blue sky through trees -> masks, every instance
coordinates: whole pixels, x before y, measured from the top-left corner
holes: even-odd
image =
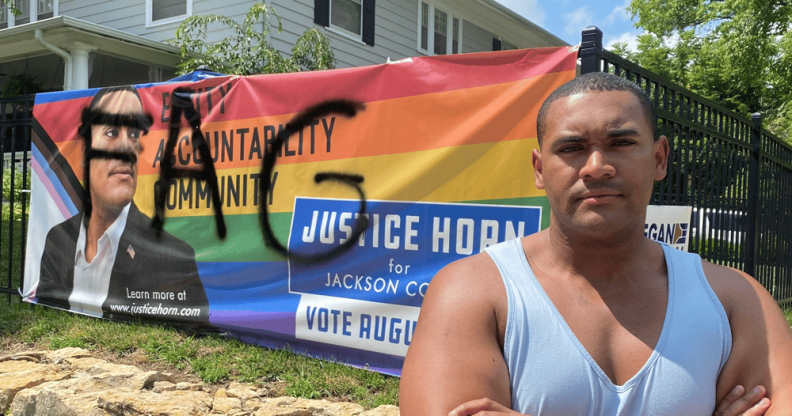
[[[642,32],[634,27],[630,15],[625,9],[629,4],[631,0],[552,0],[548,1],[532,0],[495,0],[552,33],[558,37],[573,45],[578,44],[580,40],[581,31],[586,27],[593,24],[599,27],[603,32],[603,41],[606,48],[616,42],[627,42],[634,50],[636,41],[636,36]]]

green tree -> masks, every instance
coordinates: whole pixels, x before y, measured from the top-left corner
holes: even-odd
[[[21,73],[10,76],[3,86],[2,93],[1,95],[5,97],[12,97],[20,95],[34,94],[46,91],[45,90],[42,82],[36,80],[36,77],[31,75],[26,72]]]
[[[740,114],[746,115],[758,111],[764,115],[764,126],[792,144],[792,29],[792,2],[784,0],[633,0],[628,9],[637,20],[636,26],[646,31],[638,37],[637,51],[628,51],[625,44],[616,44],[615,52],[692,90]]]
[[[274,9],[263,2],[252,4],[242,24],[226,16],[215,14],[190,16],[178,26],[173,43],[179,47],[182,61],[179,65],[179,73],[188,73],[204,65],[215,71],[235,75],[294,72],[304,70],[331,69],[335,67],[335,58],[327,37],[315,28],[309,28],[298,39],[294,46],[290,57],[285,57],[266,40],[274,25],[279,33],[282,28],[281,22]],[[221,24],[232,31],[231,35],[216,43],[207,43],[207,32],[212,24]]]
[[[26,209],[29,209],[30,194],[27,192],[22,192],[30,189],[30,174],[28,171],[28,176],[26,181],[23,181],[23,176],[21,171],[16,171],[12,177],[10,168],[3,169],[2,180],[2,198],[3,202],[15,201],[12,207],[17,215],[21,214],[21,210],[23,201],[24,200],[26,205]],[[14,189],[12,194],[11,190],[12,185],[12,180]]]

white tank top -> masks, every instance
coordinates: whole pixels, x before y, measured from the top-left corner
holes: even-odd
[[[614,385],[578,340],[536,279],[525,255],[519,238],[486,248],[502,275],[508,298],[508,311],[504,347],[504,356],[509,370],[513,410],[534,416],[549,415],[712,415],[716,404],[716,384],[719,374],[730,354],[732,338],[729,323],[723,307],[706,280],[699,255],[681,252],[663,244],[668,272],[668,304],[661,334],[653,353],[641,369],[623,385]]]

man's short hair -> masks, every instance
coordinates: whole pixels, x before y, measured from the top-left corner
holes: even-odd
[[[581,75],[564,84],[551,93],[541,106],[537,118],[537,136],[540,146],[545,132],[545,120],[551,104],[558,99],[581,93],[592,91],[622,91],[631,92],[639,101],[646,119],[650,126],[655,141],[659,139],[655,112],[651,99],[637,84],[624,78],[612,74],[601,72],[595,72]]]

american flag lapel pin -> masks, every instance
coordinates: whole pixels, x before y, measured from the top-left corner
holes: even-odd
[[[132,260],[133,259],[135,258],[135,252],[132,246],[130,244],[126,250]]]

